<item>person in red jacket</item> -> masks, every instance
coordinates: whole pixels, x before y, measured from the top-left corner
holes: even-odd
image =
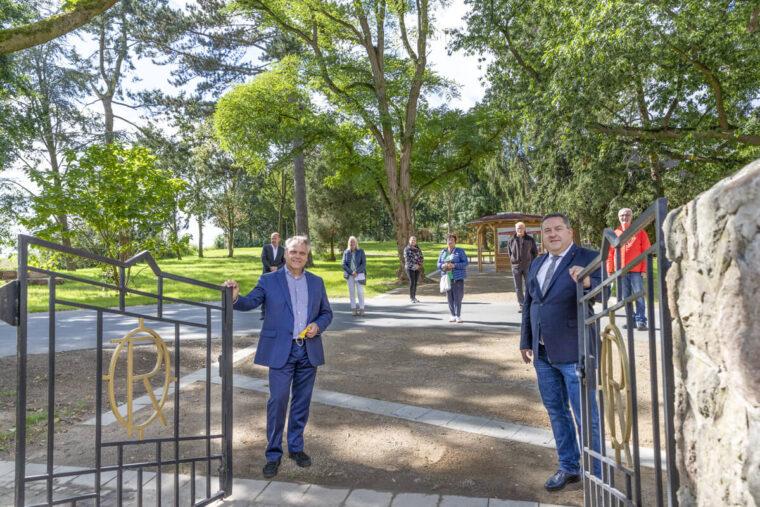
[[[635,292],[643,292],[643,278],[646,271],[646,261],[641,261],[626,274],[621,277],[619,287],[621,291],[620,297],[625,298]],[[639,230],[626,244],[621,247],[621,260],[623,267],[652,245],[645,230]],[[643,295],[635,300],[634,320],[637,330],[647,330],[647,324],[645,300]],[[616,236],[620,236],[632,224],[632,209],[624,208],[617,213],[621,226],[615,229]],[[616,270],[615,249],[610,249],[606,267],[608,275]]]

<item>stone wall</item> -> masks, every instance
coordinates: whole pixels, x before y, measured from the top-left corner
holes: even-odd
[[[669,214],[665,224],[668,256],[673,263],[667,277],[673,324],[675,374],[675,419],[680,480],[679,499],[682,506],[760,506],[760,159],[699,196],[693,201]]]

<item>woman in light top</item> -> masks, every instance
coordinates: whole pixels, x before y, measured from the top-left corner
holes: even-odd
[[[442,276],[449,276],[451,289],[447,291],[447,298],[451,315],[449,321],[452,322],[462,323],[461,314],[461,309],[464,292],[464,280],[466,277],[467,266],[469,261],[464,250],[456,246],[457,236],[454,234],[448,234],[447,239],[447,247],[443,249],[440,253],[437,264],[442,273]]]
[[[416,297],[417,284],[420,272],[422,268],[424,258],[421,250],[417,245],[417,241],[415,236],[410,236],[408,244],[403,251],[405,263],[405,268],[410,281],[410,302],[415,303],[419,303]]]
[[[353,316],[364,315],[364,286],[366,283],[366,259],[365,252],[359,248],[357,239],[352,235],[348,240],[348,248],[343,252],[342,266],[344,273],[344,277],[347,281],[349,291],[350,303]],[[356,296],[358,296],[358,306],[356,303]]]

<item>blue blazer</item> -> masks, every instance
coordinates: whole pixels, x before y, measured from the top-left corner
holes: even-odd
[[[356,269],[356,273],[365,273],[366,277],[366,257],[365,253],[361,248],[357,248],[354,254],[355,255]],[[352,273],[350,269],[351,251],[350,249],[346,249],[343,254],[342,262],[342,266],[344,273],[344,278],[348,278]]]
[[[254,363],[274,368],[282,368],[286,363],[291,351],[293,336],[294,316],[284,267],[277,271],[263,274],[254,289],[246,296],[240,295],[233,308],[240,311],[249,311],[263,304],[265,307],[264,320],[255,356]],[[320,330],[319,334],[305,341],[308,358],[313,367],[325,364],[321,335],[332,321],[332,311],[326,293],[324,282],[321,278],[309,272],[305,272],[308,290],[308,311],[307,324],[316,323]]]
[[[575,265],[585,267],[597,257],[598,252],[577,246],[573,244],[556,268],[546,294],[543,295],[537,277],[540,268],[549,258],[548,253],[538,257],[531,263],[527,278],[527,284],[522,316],[520,349],[533,349],[534,358],[538,356],[539,337],[542,336],[548,357],[551,363],[568,363],[577,362],[579,351],[578,342],[579,330],[576,286],[569,274],[569,268]],[[590,276],[592,289],[601,282],[601,270],[596,270]]]
[[[469,263],[469,260],[464,250],[459,247],[455,247],[452,253],[453,273],[453,281],[466,279],[467,273],[467,267]],[[441,270],[446,258],[449,254],[448,247],[446,247],[441,250],[437,263],[437,268]]]

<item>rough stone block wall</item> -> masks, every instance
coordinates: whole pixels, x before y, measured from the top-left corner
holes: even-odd
[[[699,196],[693,201],[669,214],[665,224],[668,257],[673,262],[667,278],[673,323],[675,378],[675,419],[680,480],[679,499],[682,506],[760,506],[760,159]]]

